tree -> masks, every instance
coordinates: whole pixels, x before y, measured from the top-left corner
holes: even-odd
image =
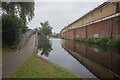
[[[24,31],[25,29],[23,28],[27,28],[26,27],[21,19],[22,18],[19,18],[15,16],[7,15],[3,15],[2,18],[2,24],[3,28],[2,26],[2,31],[3,39],[2,37],[3,44],[9,44],[7,45],[12,44],[15,42],[15,33],[17,29],[21,29],[22,32],[26,32]]]
[[[43,35],[48,35],[52,34],[52,27],[50,26],[48,21],[43,22],[45,23],[40,23],[42,27],[39,27],[40,31],[40,33],[45,34]]]
[[[34,13],[34,2],[13,2],[5,3],[7,2],[2,2],[2,6],[3,14],[15,15],[19,17],[23,20],[24,24],[25,24],[29,21],[31,21],[32,17],[33,19]]]
[[[5,3],[7,2],[2,2],[2,13],[3,11],[2,18],[2,30],[3,40],[3,44],[7,44],[7,45],[11,44],[10,45],[14,44],[15,40],[17,41],[18,38],[16,38],[16,35],[19,35],[20,33],[24,33],[26,32],[28,28],[27,26],[27,22],[31,21],[32,17],[33,19],[34,13],[34,2],[13,2]]]

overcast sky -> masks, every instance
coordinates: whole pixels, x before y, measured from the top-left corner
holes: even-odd
[[[55,32],[59,33],[62,28],[63,28],[74,21],[82,16],[102,3],[104,2],[36,2],[35,5],[35,15],[31,22],[28,24],[29,28],[34,29],[32,28],[40,27],[40,22],[49,21],[49,23],[51,26],[52,28],[53,26],[53,32]]]

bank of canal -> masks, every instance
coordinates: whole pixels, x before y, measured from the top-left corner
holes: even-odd
[[[25,61],[22,65],[17,68],[17,70],[16,70],[8,77],[13,79],[15,78],[19,79],[18,78],[22,79],[26,78],[26,79],[31,78],[35,79],[33,78],[39,78],[37,79],[43,80],[43,78],[74,78],[76,77],[72,74],[68,72],[63,69],[62,69],[58,66],[57,66],[50,64],[44,60],[41,59],[34,54],[31,54]]]
[[[55,64],[59,64],[57,65],[61,66],[75,74],[83,78],[96,78],[89,70],[80,63],[72,56],[64,49],[62,48],[61,41],[63,40],[59,39],[50,39],[50,42],[40,42],[42,43],[40,48],[38,50],[38,55],[42,57],[55,63]]]
[[[44,40],[43,40],[38,48],[38,53],[37,55],[53,62],[58,65],[63,67],[73,73],[83,78],[119,78],[119,74],[120,74],[119,70],[119,66],[120,56],[119,54],[115,52],[116,53],[111,53],[107,51],[102,51],[101,49],[93,48],[90,47],[86,45],[73,42],[74,41],[58,39],[51,38],[51,39],[46,41]]]

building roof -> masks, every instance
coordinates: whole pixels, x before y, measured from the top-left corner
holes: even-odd
[[[110,3],[111,2],[104,2],[104,3],[95,8],[81,17],[70,24],[63,28],[64,30],[67,26],[68,27],[81,19],[89,14],[90,14],[98,10],[99,9],[100,9],[104,6]]]

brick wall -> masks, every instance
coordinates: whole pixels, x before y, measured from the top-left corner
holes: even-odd
[[[82,38],[86,37],[86,27],[83,27],[75,29],[75,37],[79,37]]]
[[[119,31],[120,27],[120,19],[119,21],[120,16],[119,18],[117,17],[118,18],[113,18],[112,20],[113,24],[112,31],[112,36],[115,37],[119,37],[120,39],[120,29]]]
[[[95,37],[93,36],[98,35],[98,37],[107,36],[109,32],[109,21],[108,20],[104,20],[106,21],[99,22],[88,26],[87,29],[87,36],[90,37]]]
[[[72,39],[73,41],[75,34],[74,36],[75,31],[74,33],[75,30],[73,29],[66,32],[66,39]]]
[[[115,17],[117,18],[114,18],[102,21],[97,23],[91,24],[87,26],[78,28],[76,29],[72,29],[68,31],[66,31],[65,35],[64,33],[64,38],[67,39],[72,39],[72,41],[75,37],[84,38],[87,36],[88,37],[97,37],[95,36],[100,37],[108,36],[112,35],[112,37],[116,37],[114,38],[120,37],[120,33],[119,28],[120,30],[119,26],[120,28],[120,21],[119,17]]]

